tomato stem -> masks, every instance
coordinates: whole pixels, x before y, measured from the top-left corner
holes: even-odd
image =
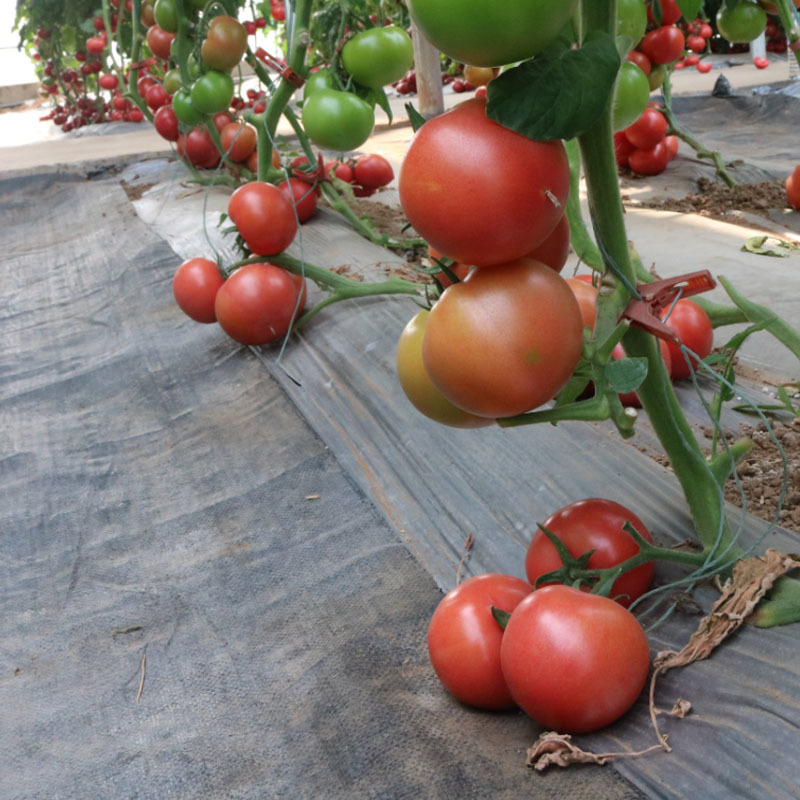
[[[790,0],[775,0],[775,4],[777,8],[780,20],[790,44],[790,49],[800,65],[800,49],[795,49],[792,45],[796,46],[800,39],[800,28],[795,11]]]

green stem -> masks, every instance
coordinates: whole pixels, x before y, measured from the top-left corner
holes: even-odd
[[[568,155],[570,171],[570,192],[566,209],[570,230],[570,242],[579,259],[593,269],[602,272],[604,268],[602,257],[597,247],[593,242],[583,219],[580,203],[580,180],[581,166],[580,153],[577,141],[573,139],[564,143]]]
[[[141,0],[133,0],[132,9],[132,31],[131,64],[135,63],[139,61],[141,54],[141,48],[142,38],[140,28]],[[138,68],[131,68],[129,74],[127,96],[139,109],[151,123],[154,117],[139,93],[137,85],[139,71]]]
[[[792,3],[788,0],[775,0],[775,4],[777,8],[780,20],[790,44],[795,44],[800,41],[800,30]],[[800,65],[800,50],[793,50],[795,57]]]
[[[601,421],[609,418],[609,405],[604,395],[596,395],[590,399],[553,407],[497,420],[498,426],[505,428],[515,427],[546,422],[555,423],[567,420],[594,421]]]
[[[746,437],[742,437],[731,444],[724,450],[718,454],[709,461],[709,466],[719,486],[723,487],[732,474],[735,464],[745,455],[751,450],[754,445],[753,441]]]
[[[112,64],[115,71],[118,69],[110,44],[114,40],[114,36],[112,32],[112,28],[110,20],[111,13],[109,0],[102,0],[102,15],[107,42],[108,57]]]
[[[188,67],[188,48],[189,44],[188,35],[189,24],[183,8],[183,0],[175,0],[177,15],[178,13],[178,28],[176,38],[174,44],[174,53],[183,86],[187,89],[192,82]]]

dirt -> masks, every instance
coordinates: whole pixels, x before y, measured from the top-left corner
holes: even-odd
[[[770,209],[782,209],[788,207],[784,182],[767,182],[751,184],[741,184],[730,188],[723,183],[705,178],[699,178],[697,185],[697,191],[689,193],[682,198],[666,198],[662,200],[643,202],[642,206],[655,209],[722,217],[732,211],[746,212],[763,215]]]
[[[122,179],[120,183],[131,202],[137,201],[150,189],[157,184],[149,184],[145,183],[139,184],[131,184]],[[134,180],[140,176],[134,176]]]

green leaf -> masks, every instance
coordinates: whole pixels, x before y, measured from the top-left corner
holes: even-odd
[[[648,372],[648,363],[646,357],[627,357],[622,359],[609,361],[604,370],[604,374],[612,388],[619,393],[627,393],[633,391],[639,387],[646,377]]]
[[[419,113],[411,102],[409,102],[404,105],[409,121],[415,134],[419,130],[426,121],[424,117]]]
[[[766,236],[755,236],[747,239],[741,250],[755,254],[773,257],[788,257],[789,253],[769,248],[766,244],[770,237]],[[800,249],[796,246],[781,240],[777,240],[778,246],[787,250]]]
[[[500,75],[489,84],[487,114],[491,119],[533,140],[542,141],[574,138],[587,130],[608,105],[621,62],[614,39],[606,33],[593,31],[587,37],[580,49],[553,49]]]
[[[650,8],[654,23],[657,26],[661,26],[663,18],[661,4],[660,0],[647,0]]]
[[[698,16],[703,6],[703,0],[677,0],[677,4],[681,10],[684,19],[688,22],[690,22]]]
[[[89,34],[94,35],[96,32],[94,27],[93,18],[91,18],[84,21],[80,26],[80,30],[84,32]]]
[[[384,90],[380,89],[381,90],[374,90],[374,94],[373,98],[375,102],[386,114],[388,118],[389,124],[391,124],[393,120],[393,114],[389,100]]]
[[[492,606],[491,607],[491,612],[495,620],[504,631],[506,627],[511,615],[510,613]]]

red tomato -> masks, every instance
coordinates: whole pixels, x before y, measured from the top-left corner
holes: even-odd
[[[284,250],[291,244],[297,231],[297,223],[292,203],[283,192],[274,185],[258,181],[245,184],[236,189],[229,200],[228,213],[251,251],[259,255],[274,255]]]
[[[492,607],[511,613],[532,590],[531,586],[521,579],[501,574],[484,574],[467,580],[448,593],[437,606],[428,629],[428,651],[435,672],[448,691],[461,701],[475,707],[498,710],[513,707],[514,703],[501,671],[500,656],[503,631],[492,615]]]
[[[305,282],[278,266],[267,263],[245,265],[234,272],[218,291],[215,303],[215,313],[222,328],[233,339],[247,345],[262,345],[283,337],[288,331],[292,323],[303,310],[306,298]]]
[[[666,168],[670,160],[670,152],[663,140],[650,149],[636,149],[629,155],[629,165],[634,172],[641,175],[654,175],[662,173]]]
[[[710,72],[714,65],[710,62],[701,62],[696,65],[697,71],[704,74]]]
[[[366,189],[376,189],[388,185],[394,178],[394,173],[391,164],[383,157],[377,154],[367,154],[357,158],[353,170],[355,182]]]
[[[145,97],[146,104],[154,111],[155,111],[171,102],[170,96],[161,84],[156,83],[148,88]]]
[[[636,148],[630,142],[625,135],[624,131],[618,131],[613,134],[614,147],[615,151],[615,157],[618,167],[624,167],[629,166],[629,156]]]
[[[335,161],[333,162],[328,162],[325,166],[326,175],[332,175],[347,183],[353,183],[355,179],[354,169],[348,163]]]
[[[86,41],[86,49],[89,53],[96,54],[100,54],[107,46],[107,38],[105,34],[102,35],[91,37]]]
[[[454,262],[449,268],[460,280],[464,280],[472,268],[471,265],[465,264],[461,262]],[[451,285],[449,277],[443,272],[437,274],[435,277],[441,285],[443,289]],[[443,258],[442,254],[429,246],[428,251],[429,258],[434,262]]]
[[[695,53],[703,53],[706,49],[706,40],[701,36],[689,36],[686,41],[687,49]]]
[[[205,258],[198,258],[186,260],[178,269],[173,279],[173,293],[178,306],[192,319],[201,323],[211,323],[216,321],[215,306],[215,301],[217,293],[224,281],[215,262]]]
[[[583,328],[588,327],[593,330],[596,318],[596,301],[598,293],[598,289],[591,284],[590,276],[580,276],[566,279],[566,282],[572,291],[578,303],[581,315]]]
[[[538,262],[522,258],[503,265],[473,270],[465,280],[448,288],[431,311],[423,343],[423,362],[432,382],[450,402],[471,413],[493,419],[513,416],[535,408],[550,400],[567,382],[579,358],[582,344],[582,325],[579,307],[568,285],[555,271]]]
[[[682,11],[675,0],[657,0],[661,8],[662,16],[661,21],[662,25],[670,25],[677,22],[682,17]],[[649,21],[653,23],[654,19],[651,7],[648,5],[647,13]]]
[[[179,134],[179,127],[178,122],[171,105],[164,105],[156,111],[153,122],[156,130],[163,138],[169,141],[177,141]]]
[[[666,322],[667,326],[677,334],[684,346],[696,353],[699,358],[703,359],[709,355],[713,347],[713,330],[711,322],[707,314],[699,305],[688,299],[681,299],[675,305]],[[690,377],[690,370],[682,351],[677,345],[669,342],[668,346],[672,365],[671,377],[676,380]],[[693,368],[697,367],[697,359],[690,357]],[[665,309],[661,319],[670,310]]]
[[[625,135],[634,147],[641,149],[649,149],[655,147],[666,136],[668,125],[665,116],[653,108],[647,108],[634,123],[625,129]]]
[[[236,162],[246,161],[256,148],[257,140],[257,133],[255,128],[247,123],[229,122],[224,125],[220,133],[223,150],[227,153],[227,157]]]
[[[294,205],[296,209],[298,221],[302,223],[306,222],[315,212],[317,204],[317,196],[314,187],[299,178],[290,177],[288,181],[285,180],[278,184],[278,188],[285,194]]]
[[[588,563],[588,569],[603,569],[616,566],[638,553],[639,545],[623,528],[624,522],[630,522],[647,541],[652,542],[651,536],[639,518],[623,506],[611,500],[591,498],[571,503],[553,514],[542,524],[564,543],[571,554],[577,557],[591,550],[595,551]],[[533,586],[540,576],[558,569],[562,564],[556,548],[541,530],[537,530],[528,548],[525,565],[527,578]],[[651,583],[655,564],[648,562],[622,575],[612,586],[610,596],[626,608],[646,591]]]
[[[503,675],[513,698],[522,709],[546,729],[571,733],[581,733],[595,730],[613,722],[630,708],[643,688],[649,669],[649,649],[646,636],[640,624],[627,609],[607,598],[582,592],[567,586],[557,585],[535,591],[522,600],[509,619],[501,644],[501,664]]]
[[[559,272],[563,269],[570,251],[570,230],[568,216],[564,213],[552,233],[533,251],[525,257],[539,261]]]
[[[668,344],[664,339],[658,339],[659,343],[661,356],[665,364],[666,371],[668,375],[672,376],[672,367],[670,354]],[[623,406],[641,408],[641,403],[636,392],[619,393],[619,398]],[[612,351],[612,357],[618,360],[626,356],[622,344],[617,344]]]
[[[673,25],[664,25],[646,34],[642,41],[640,48],[648,57],[653,64],[669,64],[679,59],[683,52],[685,43],[683,33]]]
[[[679,147],[679,138],[673,134],[665,137],[664,142],[666,148],[668,152],[670,161],[677,156]]]
[[[157,85],[154,79],[147,75],[141,75],[137,81],[137,90],[140,96],[144,98],[147,92],[152,86]]]
[[[176,33],[169,33],[158,26],[154,24],[147,30],[146,40],[149,48],[155,56],[165,61],[169,59],[171,52],[171,46],[173,41],[176,37]]]
[[[203,168],[214,169],[219,163],[220,159],[220,155],[208,131],[205,126],[197,126],[188,133],[185,140],[184,146],[186,157],[196,166]]]
[[[523,256],[538,246],[552,231],[564,212],[569,191],[569,169],[565,151],[561,141],[534,142],[490,120],[486,115],[486,101],[472,98],[426,123],[415,135],[404,159],[399,176],[400,201],[407,218],[419,234],[438,250],[454,260],[480,266],[501,264]]]
[[[637,50],[632,50],[626,56],[627,60],[632,62],[639,66],[646,75],[649,75],[651,70],[651,63],[649,58],[643,53]]]
[[[785,184],[787,199],[790,205],[797,210],[800,210],[800,166],[797,166],[787,178]]]
[[[116,75],[108,74],[104,74],[99,77],[98,80],[99,85],[104,89],[111,90],[115,89],[119,84],[119,80]]]
[[[221,133],[223,129],[233,121],[231,115],[226,111],[223,111],[212,114],[213,123],[217,130],[217,131]]]

